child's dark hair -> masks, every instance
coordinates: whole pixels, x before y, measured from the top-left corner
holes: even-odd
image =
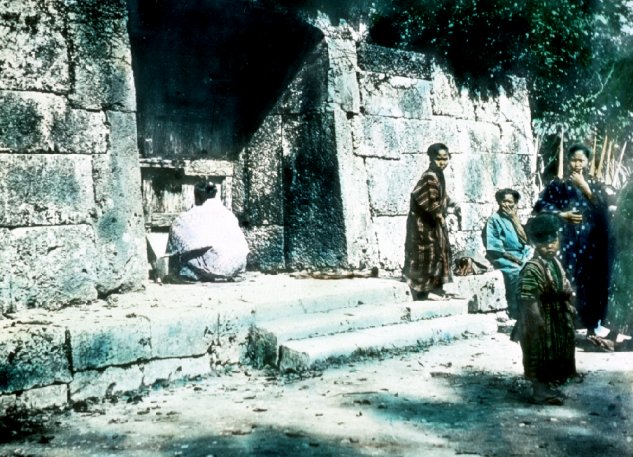
[[[194,197],[197,204],[202,204],[208,199],[216,197],[217,191],[217,187],[214,183],[207,181],[198,181],[194,186]]]
[[[541,213],[530,218],[526,225],[526,231],[530,241],[534,244],[542,244],[551,242],[557,238],[561,225],[559,217],[552,213]]]

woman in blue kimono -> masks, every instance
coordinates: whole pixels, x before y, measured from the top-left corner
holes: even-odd
[[[580,143],[570,147],[566,155],[568,169],[564,179],[556,178],[550,182],[541,194],[534,208],[534,212],[547,212],[557,214],[563,223],[560,257],[576,294],[575,304],[582,324],[587,330],[588,337],[593,337],[600,323],[606,317],[612,260],[612,238],[609,223],[609,197],[603,184],[587,176],[587,166],[591,156],[590,149]]]
[[[520,272],[523,266],[532,257],[532,249],[529,245],[526,234],[516,212],[516,207],[521,195],[515,190],[507,188],[496,192],[495,197],[499,207],[498,211],[489,218],[483,231],[483,241],[486,248],[486,257],[496,269],[501,269],[506,289],[506,297],[508,305],[508,315],[515,320],[518,316],[518,309],[517,292]]]

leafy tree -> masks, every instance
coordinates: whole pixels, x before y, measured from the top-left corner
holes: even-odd
[[[622,30],[630,21],[631,12],[623,0],[395,0],[379,6],[371,32],[371,39],[379,44],[433,54],[451,66],[459,82],[485,94],[506,83],[509,73],[527,78],[535,129],[540,134],[552,133],[561,127],[578,139],[583,139],[594,130],[622,135],[629,127],[633,105],[633,97],[625,85],[633,72],[633,58],[627,46],[628,40]]]

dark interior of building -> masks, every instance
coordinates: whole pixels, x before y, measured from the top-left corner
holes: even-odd
[[[322,38],[319,31],[298,19],[262,8],[250,1],[228,0],[128,0],[129,21],[133,66],[137,96],[139,149],[143,157],[158,157],[168,159],[233,159],[253,134],[291,79],[305,55]]]

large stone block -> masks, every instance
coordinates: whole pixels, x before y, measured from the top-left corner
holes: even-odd
[[[456,147],[449,144],[447,144],[452,151],[468,153],[482,153],[497,154],[501,152],[500,144],[501,132],[498,125],[490,123],[464,120],[461,120],[456,123],[458,135],[456,139]]]
[[[529,104],[529,94],[526,81],[524,78],[512,77],[512,89],[509,91],[502,87],[500,89],[499,102],[500,120],[510,122],[516,125],[518,129],[526,134],[531,136],[532,129],[531,124],[531,112]]]
[[[375,217],[373,226],[377,236],[378,242],[380,268],[389,271],[398,272],[402,269],[404,262],[404,249],[406,233],[406,224],[407,216],[397,216],[393,217]]]
[[[431,82],[399,76],[388,76],[372,73],[360,74],[359,82],[363,113],[373,115],[419,119],[429,119],[433,113],[430,96],[431,92]]]
[[[458,231],[453,229],[449,231],[449,239],[453,256],[453,261],[458,257],[466,256],[476,258],[486,265],[488,264],[485,258],[485,248],[484,250],[481,234],[481,230],[460,230]]]
[[[431,79],[432,75],[433,63],[432,58],[423,54],[387,48],[362,42],[358,46],[357,52],[358,65],[363,70],[371,72],[402,76],[419,79]]]
[[[96,154],[105,153],[108,139],[108,131],[104,114],[99,112],[90,112],[69,107],[65,98],[57,95],[29,92],[0,91],[0,152],[25,153],[43,153],[50,152],[72,154]]]
[[[288,118],[284,125],[284,175],[286,179],[286,213],[285,217],[287,258],[289,267],[301,269],[311,266],[316,268],[341,266],[347,264],[345,229],[334,128],[334,121],[332,113],[325,113]]]
[[[282,167],[282,127],[281,116],[273,115],[266,118],[247,146],[247,152],[245,168],[248,185],[246,207],[249,225],[283,225],[283,190]]]
[[[479,94],[473,97],[473,101],[475,113],[475,120],[481,122],[498,123],[501,121],[501,117],[499,109],[499,98],[496,96],[491,96],[485,97]]]
[[[94,194],[97,210],[95,229],[95,239],[98,252],[97,273],[97,287],[100,292],[106,294],[115,290],[128,290],[140,287],[147,274],[144,224],[141,193],[141,180],[137,149],[135,116],[131,113],[108,112],[108,119],[111,126],[111,138],[109,154],[93,157]]]
[[[95,263],[97,259],[94,243],[94,234],[91,227],[84,225],[66,226],[20,228],[12,230],[11,239],[15,250],[12,262],[12,294],[15,307],[41,307],[49,309],[56,309],[72,304],[86,302],[97,298],[95,271]]]
[[[142,368],[143,376],[143,384],[146,386],[151,386],[158,382],[171,382],[176,380],[193,378],[208,375],[211,369],[210,364],[210,357],[206,355],[199,357],[192,357],[177,359],[173,359],[155,360],[148,363]]]
[[[92,398],[101,398],[115,395],[139,389],[142,385],[143,379],[143,375],[140,366],[136,365],[128,368],[110,367],[103,371],[91,370],[75,373],[72,381],[69,385],[69,394],[71,402],[76,402]]]
[[[366,161],[370,202],[373,216],[395,216],[408,214],[410,202],[410,194],[422,174],[428,167],[428,156],[424,154],[408,154],[403,156],[398,161],[367,158]]]
[[[184,315],[180,309],[164,310],[159,315],[148,315],[147,318],[150,322],[151,336],[151,358],[173,358],[205,355],[209,348],[218,337],[218,314],[213,312],[206,312],[202,309],[195,309]]]
[[[233,178],[232,193],[231,206],[230,208],[239,220],[241,221],[245,219],[247,187],[248,185],[246,181],[246,163],[247,153],[246,149],[242,149],[239,153],[233,169]]]
[[[480,231],[482,230],[490,216],[497,211],[498,206],[493,195],[490,203],[470,203],[468,202],[460,203],[461,213],[461,230]]]
[[[34,411],[52,407],[63,407],[67,405],[68,399],[68,384],[58,384],[29,390],[24,392],[18,399],[17,404],[21,407]]]
[[[336,105],[345,112],[358,113],[360,109],[360,97],[357,76],[356,45],[354,40],[328,37],[326,40],[328,48],[329,65],[328,74],[328,96],[327,101]]]
[[[140,317],[133,313],[118,316],[113,313],[101,317],[96,313],[88,318],[88,311],[84,311],[82,319],[68,319],[66,323],[69,334],[70,351],[74,371],[80,371],[118,365],[126,365],[135,362],[149,360],[152,353],[150,323],[148,318]]]
[[[283,113],[299,114],[321,110],[327,101],[328,91],[328,57],[327,44],[322,40],[315,48],[306,59],[292,81],[288,86],[274,110],[278,114]]]
[[[254,269],[265,272],[276,272],[285,268],[284,239],[284,226],[260,226],[258,227],[250,227],[244,230],[250,252],[248,256],[248,265],[249,269]]]
[[[60,2],[52,0],[1,0],[0,5],[0,74],[0,89],[32,90],[62,93],[69,91],[68,45],[65,39],[65,20]]]
[[[488,124],[456,120],[446,117],[434,117],[428,120],[420,120],[374,116],[360,116],[353,119],[353,133],[355,152],[359,155],[369,157],[380,157],[392,159],[398,159],[401,154],[418,153],[425,153],[429,145],[439,142],[447,144],[451,152],[460,152],[480,149],[473,145],[473,138],[495,138],[498,143],[499,131],[494,132],[494,126]]]
[[[446,142],[458,135],[457,125],[447,120],[443,122],[437,119],[428,121],[378,116],[358,116],[353,119],[353,127],[352,131],[354,142],[355,153],[360,156],[393,159],[398,159],[403,154],[425,153],[429,145],[438,142]]]
[[[0,417],[8,414],[15,410],[17,406],[17,395],[13,394],[9,394],[5,395],[0,395]]]
[[[12,268],[11,263],[14,256],[14,250],[10,236],[10,230],[6,228],[0,228],[0,246],[3,246],[0,250],[0,313],[14,312],[11,290]]]
[[[530,155],[536,156],[536,152],[534,149],[534,140],[531,133],[531,129],[526,131],[520,128],[519,124],[508,122],[500,122],[499,126],[501,130],[501,135],[499,147],[501,153],[513,154]]]
[[[55,383],[62,383],[71,381],[70,363],[68,359],[64,328],[59,326],[36,324],[25,324],[11,325],[5,320],[0,330],[0,393],[5,394],[48,385]]]
[[[0,154],[0,195],[4,201],[4,209],[0,214],[0,225],[17,227],[35,225],[74,224],[86,222],[90,217],[90,213],[93,207],[93,187],[90,156]]]
[[[498,189],[506,187],[516,188],[524,198],[532,194],[531,176],[533,176],[535,166],[533,157],[528,155],[502,154],[454,154],[449,164],[449,169],[445,172],[448,194],[458,201],[477,203],[488,203],[495,202],[494,195]]]
[[[433,109],[433,114],[440,116],[447,116],[460,119],[475,120],[475,110],[473,101],[467,89],[463,87],[458,87],[455,81],[454,77],[440,67],[434,67],[432,85],[431,97]]]
[[[358,269],[364,269],[376,266],[377,250],[377,244],[375,236],[371,229],[371,207],[370,209],[366,169],[364,159],[354,154],[352,135],[347,114],[337,108],[333,110],[335,122],[335,136],[338,158],[341,193],[343,201],[344,221],[346,233],[347,249],[347,260],[349,268]]]
[[[467,299],[470,313],[487,312],[492,312],[508,308],[505,296],[505,288],[501,271],[496,270],[480,275],[458,276],[454,277],[454,282],[444,286],[447,291],[454,292]]]
[[[68,2],[68,33],[72,41],[70,63],[74,75],[73,88],[69,96],[72,101],[83,108],[92,109],[108,109],[128,111],[135,111],[136,99],[131,60],[131,53],[127,25],[127,6],[125,0],[89,0]]]

